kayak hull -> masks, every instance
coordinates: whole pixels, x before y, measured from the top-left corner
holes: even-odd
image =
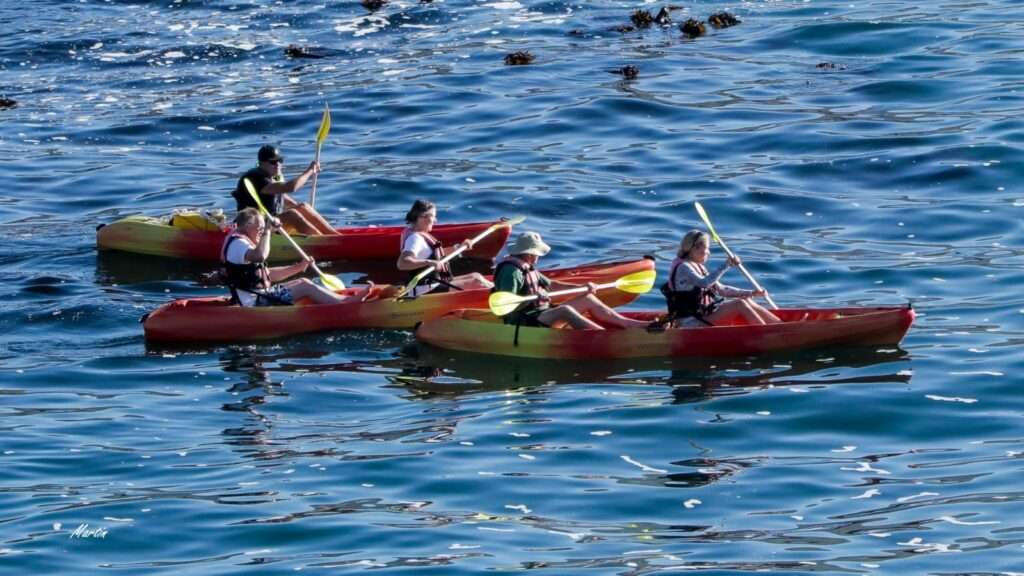
[[[144,216],[131,216],[97,228],[97,248],[107,250],[117,250],[141,254],[192,260],[219,261],[222,244],[228,231],[184,229],[166,224],[155,218]],[[293,238],[308,255],[317,261],[373,260],[398,259],[403,226],[338,228],[339,235],[313,236],[293,234]],[[476,236],[495,222],[476,223],[441,224],[435,226],[432,232],[444,245],[451,245]],[[464,255],[470,259],[492,260],[505,244],[511,232],[510,226],[503,226],[486,236]],[[281,234],[274,234],[271,244],[270,262],[293,262],[302,258]]]
[[[907,307],[803,309],[781,309],[774,312],[785,322],[766,326],[740,325],[667,329],[661,332],[649,332],[645,329],[609,330],[602,331],[520,327],[517,338],[514,326],[506,325],[485,310],[458,310],[424,323],[417,329],[416,336],[419,341],[441,348],[496,355],[532,358],[595,359],[660,357],[664,358],[747,356],[802,350],[828,346],[877,346],[898,344],[909,329],[915,317],[914,309]],[[655,319],[659,312],[624,312],[627,317],[650,321]]]
[[[324,305],[308,304],[268,307],[242,307],[230,304],[227,297],[197,298],[177,300],[160,306],[143,319],[146,341],[156,343],[186,343],[258,341],[328,330],[368,328],[412,329],[421,321],[439,317],[455,309],[486,306],[489,292],[486,288],[425,295],[411,299],[375,298],[387,287],[376,286],[369,301]],[[654,269],[654,261],[645,258],[639,260],[592,265],[544,271],[550,278],[571,283],[610,282],[624,275]],[[610,288],[599,291],[598,296],[610,306],[625,305],[637,296]]]

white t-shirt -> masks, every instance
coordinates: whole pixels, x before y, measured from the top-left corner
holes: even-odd
[[[405,242],[402,248],[402,252],[411,252],[413,256],[418,259],[426,259],[431,258],[432,250],[425,237],[421,233],[413,232],[407,235]]]
[[[402,253],[410,252],[414,258],[423,260],[431,258],[432,250],[429,244],[424,236],[416,231],[408,234],[402,247]],[[413,291],[411,296],[415,297],[429,292],[437,287],[437,283],[427,283],[418,285]],[[413,271],[410,273],[416,273],[419,271]]]
[[[247,264],[246,255],[248,251],[254,249],[255,245],[247,237],[241,236],[237,236],[230,239],[225,257],[228,262],[234,264]],[[249,292],[242,290],[238,290],[237,293],[241,307],[250,307],[255,304],[257,296]]]

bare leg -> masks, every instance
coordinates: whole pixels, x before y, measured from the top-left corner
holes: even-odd
[[[292,209],[300,213],[305,219],[309,223],[318,230],[319,234],[328,235],[338,234],[337,232],[325,218],[311,206],[306,203],[301,203]]]
[[[746,300],[746,301],[754,313],[766,324],[782,323],[782,320],[772,312],[752,300]]]
[[[479,273],[474,272],[455,277],[450,283],[459,288],[466,289],[484,288],[489,289],[494,285]]]
[[[570,305],[560,305],[542,312],[537,319],[542,323],[549,326],[554,326],[559,323],[567,323],[574,329],[604,330],[602,326],[585,317],[576,310]]]
[[[307,298],[318,304],[335,304],[350,301],[361,301],[369,292],[372,288],[372,284],[350,296],[341,296],[331,291],[317,285],[305,278],[289,281],[285,285],[291,292],[294,300],[297,301],[303,298]]]
[[[565,304],[572,306],[572,307],[581,314],[588,314],[599,323],[602,324],[620,328],[644,328],[648,326],[649,322],[631,319],[621,315],[605,304],[594,295],[589,294],[575,298]]]
[[[291,232],[308,235],[320,235],[320,232],[311,224],[298,212],[292,209],[288,209],[280,215],[280,219],[283,225]]]
[[[768,310],[762,308],[746,299],[734,299],[724,303],[710,315],[706,319],[714,325],[727,325],[733,322],[737,317],[743,319],[747,324],[756,325],[761,325],[781,322],[778,318]],[[753,305],[765,312],[764,317],[756,311]]]

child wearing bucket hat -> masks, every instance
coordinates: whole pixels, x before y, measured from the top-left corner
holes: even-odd
[[[607,326],[622,328],[645,328],[649,323],[628,318],[614,311],[594,295],[594,285],[588,282],[589,292],[554,307],[546,296],[549,290],[573,288],[577,285],[550,280],[536,269],[537,260],[549,253],[551,249],[537,232],[528,231],[521,234],[508,249],[509,255],[495,267],[493,292],[508,292],[523,296],[538,295],[537,299],[525,302],[513,312],[503,317],[504,323],[535,327],[548,327],[565,324],[575,329],[591,329],[600,330]]]

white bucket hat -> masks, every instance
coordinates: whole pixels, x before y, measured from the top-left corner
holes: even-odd
[[[520,235],[509,249],[508,253],[514,255],[525,254],[531,254],[539,257],[547,254],[550,250],[550,246],[543,242],[540,234],[531,231],[525,232]]]

